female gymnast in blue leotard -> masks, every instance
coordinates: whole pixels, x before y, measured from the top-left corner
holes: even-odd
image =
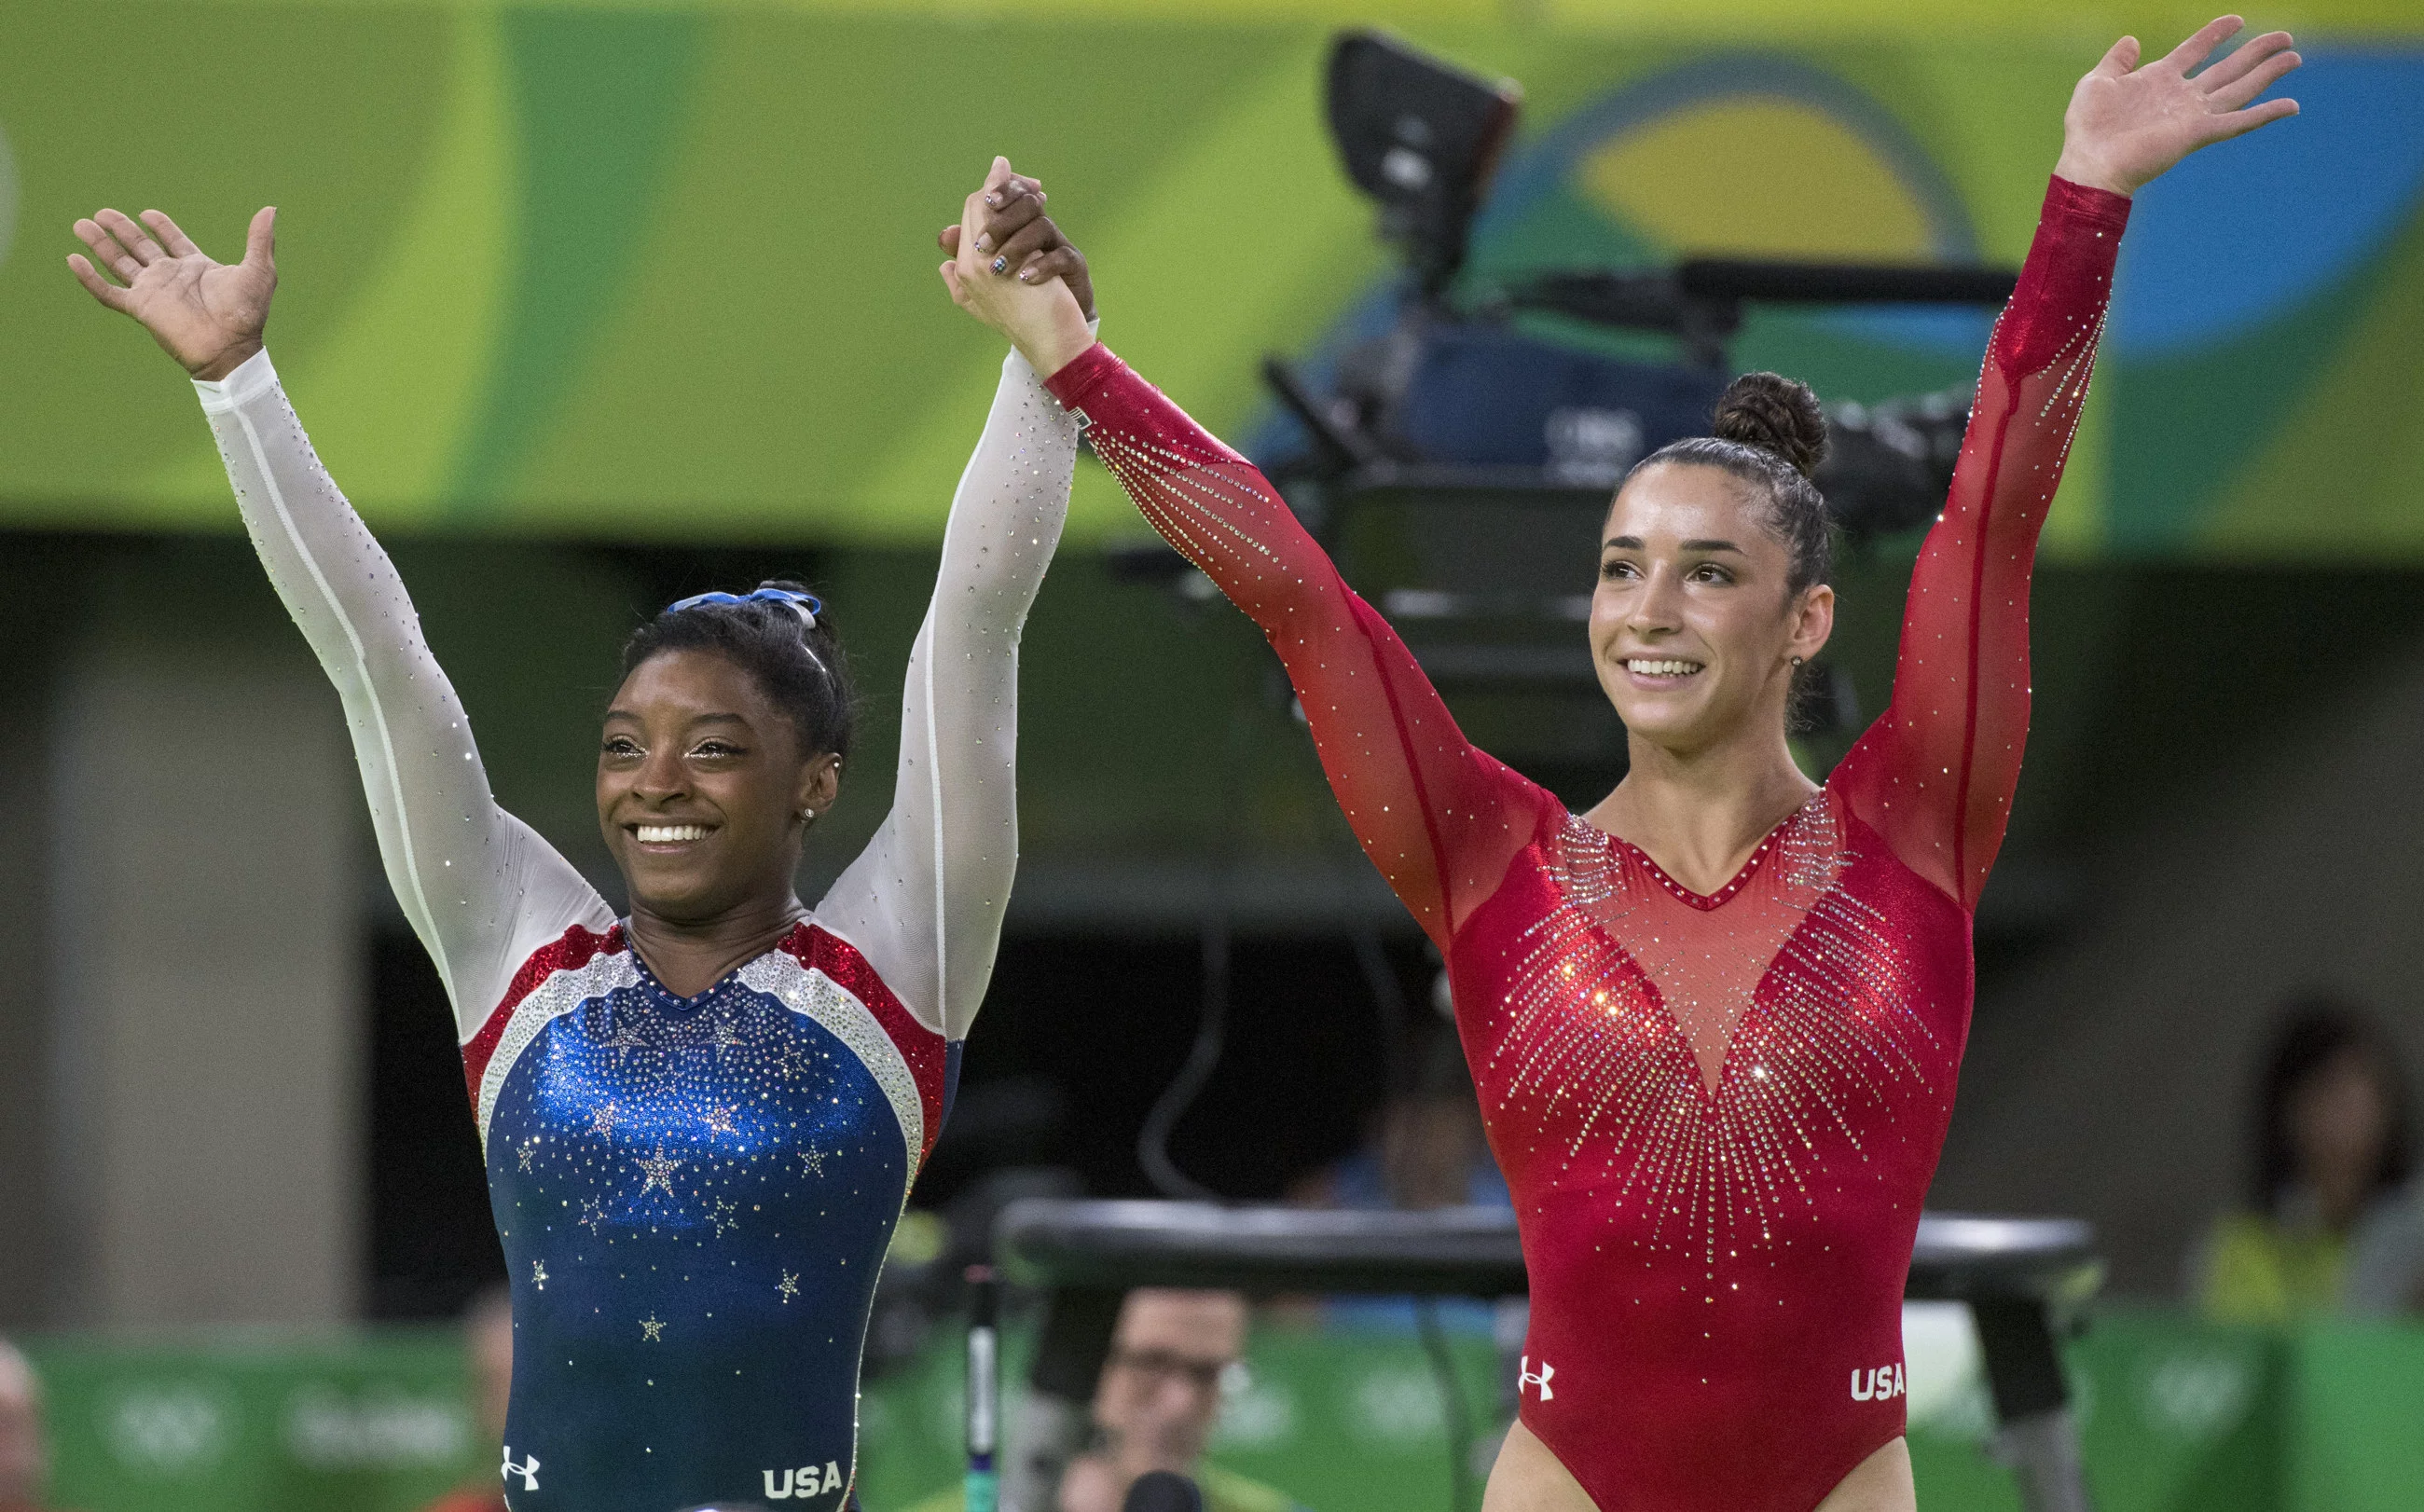
[[[398,575],[314,455],[262,342],[273,292],[272,210],[255,216],[241,263],[214,263],[165,215],[104,212],[75,228],[93,256],[69,261],[96,299],[136,319],[192,374],[261,562],[341,694],[390,883],[450,992],[512,1285],[517,1359],[501,1478],[513,1512],[662,1512],[710,1502],[843,1506],[852,1484],[858,1361],[874,1283],[910,1183],[946,1117],[963,1040],[986,987],[1015,863],[1015,691],[1020,630],[1063,524],[1077,428],[1014,352],[951,507],[935,592],[907,664],[893,806],[875,836],[811,912],[792,891],[805,837],[834,800],[850,736],[850,699],[831,615],[796,583],[682,600],[634,633],[603,725],[595,780],[600,824],[630,898],[621,918],[568,862],[494,801],[461,704],[434,660]],[[987,220],[980,196],[962,232],[1066,282],[1092,308],[1084,269],[1019,180],[1015,216]],[[1013,183],[998,160],[984,193]]]

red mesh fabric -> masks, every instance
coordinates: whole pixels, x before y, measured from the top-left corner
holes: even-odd
[[[2097,350],[2129,199],[2054,179],[2018,286],[1995,328],[1944,516],[1930,533],[1912,574],[1891,703],[1829,780],[1859,817],[1883,835],[1902,861],[1972,910],[2006,829],[2029,715],[2028,599],[2033,552],[2079,422]]]
[[[1049,378],[1048,388],[1087,424],[1087,439],[1156,528],[1257,623],[1290,671],[1328,779],[1366,853],[1435,943],[1445,950],[1459,922],[1496,887],[1508,861],[1529,839],[1536,813],[1555,801],[1467,741],[1411,655],[1383,619],[1351,589],[1262,475],[1098,343]]]

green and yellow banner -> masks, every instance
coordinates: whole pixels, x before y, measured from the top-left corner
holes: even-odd
[[[817,544],[932,541],[992,388],[999,346],[943,295],[932,240],[997,151],[1039,177],[1097,270],[1107,341],[1212,425],[1250,443],[1264,422],[1260,356],[1332,350],[1393,274],[1321,125],[1320,62],[1339,24],[1374,23],[1525,88],[1524,125],[1475,228],[1474,280],[1551,263],[1640,267],[1696,253],[2017,261],[2024,249],[2071,83],[2122,29],[2164,46],[2205,18],[2200,6],[1840,5],[1277,0],[691,4],[0,3],[0,525],[56,529],[232,529],[234,519],[206,432],[177,373],[134,326],[93,306],[64,269],[72,219],[104,205],[172,212],[208,250],[232,258],[251,210],[279,204],[280,288],[271,344],[307,425],[338,478],[380,530]],[[2352,0],[2250,18],[2301,29],[2300,119],[2202,155],[2141,196],[2090,419],[2052,533],[2058,551],[2161,557],[2424,557],[2424,24],[2409,6]],[[1984,317],[1782,310],[1755,312],[1732,357],[1805,376],[1831,397],[1875,399],[1974,374]],[[1107,478],[1084,471],[1072,530],[1079,539],[1137,529]]]

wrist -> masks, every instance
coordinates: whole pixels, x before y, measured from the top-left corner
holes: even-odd
[[[1017,332],[1013,341],[1040,378],[1048,379],[1093,345],[1094,337],[1085,314],[1078,310],[1074,299],[1057,302],[1052,318],[1031,328]]]
[[[2126,198],[2132,196],[2138,184],[2082,151],[2066,144],[2053,169],[2054,175],[2081,186],[2101,190]]]
[[[221,381],[263,349],[263,342],[258,338],[251,338],[229,346],[200,365],[189,368],[190,376],[198,380],[214,382]]]

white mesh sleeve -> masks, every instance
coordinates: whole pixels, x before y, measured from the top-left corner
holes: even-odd
[[[816,910],[819,920],[856,946],[913,1015],[953,1040],[965,1036],[987,988],[1016,864],[1015,740],[1019,637],[1064,524],[1079,429],[1021,357],[1008,357],[988,422],[954,494],[934,594],[907,663],[894,805],[868,847],[838,878]]]
[[[577,871],[531,829],[496,806],[461,704],[426,645],[413,606],[392,565],[321,465],[263,351],[220,382],[196,382],[238,501],[240,512],[268,578],[340,692],[386,872],[407,919],[436,963],[454,1005],[459,1040],[468,1040],[497,1005],[518,966],[535,949],[577,922],[602,931],[613,923],[613,912]]]

